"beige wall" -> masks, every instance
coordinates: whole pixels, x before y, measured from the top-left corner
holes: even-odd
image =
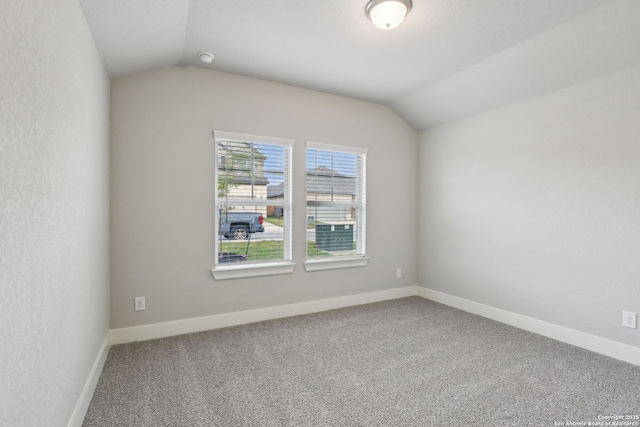
[[[238,198],[250,198],[251,193],[253,190],[253,198],[260,200],[267,200],[267,185],[253,185],[253,189],[251,185],[240,184],[235,186],[229,186],[228,195],[231,198],[237,197]],[[267,215],[267,206],[246,206],[238,205],[236,206],[230,206],[237,211],[246,211],[260,213],[266,217]]]
[[[200,68],[169,67],[112,81],[111,164],[112,247],[111,326],[117,328],[273,306],[407,286],[416,284],[417,209],[416,192],[417,166],[417,133],[387,107],[374,104]],[[210,272],[214,262],[214,144],[211,132],[215,129],[296,140],[293,150],[293,258],[298,264],[293,274],[221,281],[214,281]],[[303,268],[306,246],[305,144],[307,140],[368,148],[367,202],[367,251],[371,259],[367,267],[307,273]],[[133,297],[146,296],[147,310],[142,312],[133,312]],[[397,267],[403,268],[402,279],[394,278]],[[402,206],[401,228],[397,209],[393,206]]]
[[[640,68],[633,68],[420,133],[420,169],[419,189],[420,211],[419,277],[421,286],[638,347],[640,342],[639,330],[621,327],[622,310],[640,312],[640,90]]]
[[[69,421],[109,328],[108,191],[108,144],[109,84],[77,0],[41,2],[2,1],[0,19],[0,219],[0,426],[65,426]]]
[[[239,184],[237,185],[229,187],[228,194],[229,198],[242,198],[246,199],[250,198],[253,191],[253,199],[263,200],[267,199],[267,185],[252,185]]]

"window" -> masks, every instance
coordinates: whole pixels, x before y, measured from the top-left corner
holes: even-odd
[[[215,225],[216,236],[215,245],[217,256],[213,270],[214,278],[221,279],[293,272],[291,249],[291,162],[293,141],[283,139],[214,131],[216,164]]]
[[[307,261],[304,267],[309,271],[320,269],[359,266],[366,265],[366,149],[308,142],[306,151],[307,247]]]

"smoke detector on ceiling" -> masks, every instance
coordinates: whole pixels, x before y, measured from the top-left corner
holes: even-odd
[[[199,55],[201,62],[208,64],[212,63],[213,59],[214,59],[214,55],[208,52],[200,52]]]

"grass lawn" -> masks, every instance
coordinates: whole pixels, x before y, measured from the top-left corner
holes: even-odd
[[[250,242],[246,260],[251,261],[278,259],[278,255],[273,254],[283,254],[283,241],[279,240],[267,240],[263,241],[254,241]],[[223,239],[219,246],[219,252],[226,252],[244,255],[247,250],[247,241],[227,241]],[[307,244],[307,254],[309,257],[330,256],[330,253],[317,249],[314,242],[310,241]]]
[[[283,227],[283,217],[278,217],[270,216],[265,218],[265,221],[277,226]],[[315,229],[316,222],[308,222],[307,225],[307,229]]]
[[[280,217],[269,216],[265,218],[265,221],[277,226],[282,227],[283,227],[283,219],[284,218]]]

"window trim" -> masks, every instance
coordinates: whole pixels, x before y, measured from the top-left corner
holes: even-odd
[[[289,274],[293,272],[296,265],[293,261],[292,240],[292,196],[293,174],[293,150],[294,140],[282,138],[216,130],[212,132],[214,143],[214,189],[218,188],[218,140],[259,143],[283,146],[288,153],[288,166],[285,170],[284,190],[285,194],[284,213],[285,217],[284,222],[285,226],[283,231],[284,259],[268,262],[256,262],[237,264],[218,264],[218,241],[219,225],[217,220],[218,200],[218,193],[214,190],[214,266],[211,270],[214,280],[219,280],[280,274]]]
[[[332,257],[329,259],[307,259],[304,264],[305,270],[309,272],[342,268],[363,267],[367,265],[370,258],[364,254],[359,256],[351,257]]]
[[[306,164],[306,152],[311,149],[342,152],[359,155],[362,163],[361,172],[357,177],[356,186],[356,190],[361,199],[359,205],[361,209],[358,209],[356,243],[358,249],[361,249],[362,253],[348,256],[335,256],[323,258],[308,258],[308,254],[305,253],[305,260],[304,267],[307,272],[323,270],[367,266],[369,259],[366,252],[366,156],[368,152],[368,148],[323,143],[311,141],[306,141],[305,162]],[[307,176],[305,166],[305,189]],[[308,205],[305,200],[305,213]],[[308,241],[305,235],[305,243]]]
[[[264,276],[268,275],[287,274],[293,273],[296,263],[284,261],[285,262],[267,263],[254,263],[245,265],[217,266],[211,270],[215,280],[222,280],[240,278]]]

